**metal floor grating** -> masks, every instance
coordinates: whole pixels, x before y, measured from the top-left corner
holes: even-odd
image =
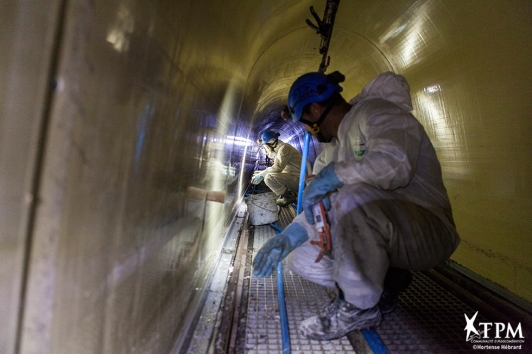
[[[472,349],[472,344],[466,342],[464,329],[465,325],[464,312],[470,317],[476,312],[422,274],[418,272],[413,272],[412,283],[405,292],[401,294],[397,307],[393,313],[385,317],[383,323],[375,330],[384,343],[389,353],[469,353]]]
[[[466,353],[477,352],[473,348],[473,344],[465,341],[466,333],[464,329],[466,324],[464,314],[470,317],[477,312],[420,272],[413,272],[413,280],[408,289],[400,295],[398,306],[394,312],[385,318],[376,331],[385,345],[389,353],[398,353],[402,354],[413,353]],[[476,320],[483,322],[490,322],[479,313]],[[494,349],[489,353],[498,353]]]
[[[401,294],[397,308],[393,313],[385,317],[381,325],[375,330],[388,352],[401,354],[418,353],[468,353],[477,352],[472,343],[466,341],[465,322],[464,313],[471,317],[476,311],[433,281],[422,272],[413,272],[413,280],[408,289]],[[283,274],[286,305],[290,331],[291,349],[293,353],[356,353],[347,337],[332,341],[324,342],[310,340],[300,335],[297,329],[301,320],[321,312],[334,295],[333,291],[305,280],[283,267]],[[246,334],[246,353],[278,353],[282,351],[280,318],[277,302],[277,280],[275,274],[266,279],[258,279],[252,276],[250,281]],[[253,249],[253,257],[263,244],[277,233],[268,225],[255,227]],[[288,225],[295,216],[294,208],[281,208],[278,224],[283,228]],[[494,322],[478,313],[477,322]],[[504,351],[488,350],[492,353],[499,353]]]
[[[283,265],[283,276],[287,314],[289,324],[291,348],[293,353],[356,353],[347,338],[323,342],[310,340],[299,334],[298,329],[299,322],[306,318],[318,314],[330,301],[330,295],[326,288],[307,281],[294,274]],[[277,296],[277,277],[275,273],[271,277],[259,279],[252,275],[250,283],[247,314],[246,337],[246,353],[252,354],[273,353],[278,353],[282,351],[281,327]],[[277,235],[274,229],[267,225],[265,226],[257,226],[254,232],[253,257],[267,240]]]
[[[213,347],[214,340],[231,330],[234,338],[227,353],[261,354],[282,352],[281,322],[278,303],[276,274],[264,279],[258,279],[252,273],[252,260],[265,242],[276,235],[276,231],[268,225],[250,227],[238,249],[242,247],[248,251],[242,253],[241,272],[227,271],[230,262],[220,262],[222,272],[232,279],[240,273],[241,286],[235,290],[210,289],[213,299],[205,301],[211,306],[204,306],[199,322],[195,327],[192,343],[187,353],[213,352],[206,347]],[[478,353],[480,349],[473,349],[474,343],[466,341],[464,313],[470,318],[478,311],[476,322],[496,322],[492,317],[498,317],[494,312],[489,312],[482,302],[469,293],[459,295],[467,304],[444,288],[445,284],[430,278],[439,279],[433,271],[425,272],[413,272],[413,280],[408,289],[401,294],[398,305],[394,312],[386,317],[376,331],[388,353],[399,354],[430,353]],[[283,280],[291,346],[291,352],[295,354],[310,353],[355,353],[360,354],[373,353],[360,332],[354,331],[347,336],[333,341],[312,341],[300,335],[298,329],[299,323],[304,319],[319,313],[327,306],[334,295],[334,291],[308,281],[291,272],[283,263]],[[222,310],[222,306],[214,313],[222,293],[226,295],[225,304],[232,304],[235,300],[234,293],[241,294],[241,301],[237,301],[235,314]],[[278,225],[284,229],[296,215],[293,207],[280,209]],[[219,324],[223,318],[229,316],[237,319],[233,328]],[[489,353],[500,353],[509,351],[489,349]],[[525,342],[522,353],[528,352],[529,344]],[[528,328],[523,327],[523,335],[528,338]],[[501,309],[494,309],[498,314]]]

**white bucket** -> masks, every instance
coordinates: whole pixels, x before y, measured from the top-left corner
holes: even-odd
[[[253,225],[262,225],[272,223],[278,220],[278,208],[276,202],[277,196],[273,192],[269,192],[265,193],[261,193],[244,198],[247,205],[250,218],[250,223]]]

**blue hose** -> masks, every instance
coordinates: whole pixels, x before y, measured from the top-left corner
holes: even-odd
[[[270,191],[264,190],[248,190],[247,189],[246,194],[253,195],[253,193],[256,193],[257,194],[269,192]]]
[[[309,147],[310,143],[310,138],[311,136],[309,132],[305,133],[303,150],[300,174],[299,186],[298,195],[297,214],[300,214],[302,210],[302,200],[303,192],[305,184],[308,154]]]
[[[290,339],[285,299],[284,294],[284,288],[282,274],[282,262],[279,262],[277,268],[278,302],[280,315],[282,336],[282,340],[283,354],[287,354],[291,353],[290,344]],[[310,133],[305,134],[300,174],[297,209],[297,214],[302,213],[302,198],[306,175],[308,153],[310,142]],[[362,333],[371,349],[376,354],[386,354],[388,353],[384,345],[375,331],[371,330],[364,330]],[[282,229],[272,222],[270,226],[275,229],[277,233],[281,233]]]
[[[270,225],[277,233],[281,233],[283,230],[277,225],[275,223],[271,223]]]
[[[277,266],[278,301],[281,324],[283,354],[291,354],[291,348],[286,306],[282,273],[282,262],[279,262]],[[302,196],[305,182],[308,152],[310,141],[310,134],[306,133],[305,135],[303,152],[302,157],[298,195],[297,213],[300,214],[302,207]],[[282,229],[277,225],[271,222],[270,226],[278,233],[282,233]]]
[[[282,340],[283,354],[287,354],[291,353],[290,344],[290,339],[286,307],[282,274],[282,262],[279,262],[277,268],[278,302],[280,315],[282,336]],[[298,196],[297,213],[300,214],[302,207],[302,197],[305,181],[307,164],[308,152],[310,141],[310,133],[306,133],[305,135],[301,166]],[[271,222],[270,226],[275,229],[277,233],[281,233],[283,229]]]
[[[288,323],[286,306],[284,294],[284,288],[282,274],[282,262],[279,262],[277,266],[277,275],[278,297],[278,301],[280,316],[281,325],[283,354],[290,354],[291,350],[290,337]],[[270,226],[278,233],[282,233],[282,229],[277,225],[271,222]]]
[[[374,354],[388,354],[388,353],[385,347],[377,333],[373,330],[365,330],[361,331],[368,344],[372,350]]]
[[[270,192],[266,190],[247,190],[245,194],[244,193],[244,197],[249,197],[255,195]]]

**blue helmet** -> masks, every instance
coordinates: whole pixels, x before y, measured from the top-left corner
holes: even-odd
[[[345,77],[338,72],[326,75],[326,74],[319,72],[312,72],[300,76],[292,85],[289,92],[288,101],[288,107],[293,121],[299,121],[305,106],[311,103],[324,101],[331,97],[335,93],[340,92],[343,90],[339,83],[344,81]]]
[[[258,143],[262,145],[270,143],[270,141],[274,138],[274,142],[271,142],[271,143],[275,143],[280,135],[280,134],[275,132],[271,130],[268,130],[263,132],[258,140]]]

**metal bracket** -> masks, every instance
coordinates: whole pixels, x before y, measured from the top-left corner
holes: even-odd
[[[330,62],[330,57],[327,55],[330,42],[332,36],[332,32],[336,13],[339,5],[340,0],[327,0],[327,1],[324,13],[323,20],[319,18],[317,14],[314,10],[313,6],[310,7],[310,11],[317,23],[317,26],[308,19],[306,19],[306,23],[314,30],[320,35],[321,39],[319,53],[322,54],[322,61],[319,68],[319,72],[325,72]]]

